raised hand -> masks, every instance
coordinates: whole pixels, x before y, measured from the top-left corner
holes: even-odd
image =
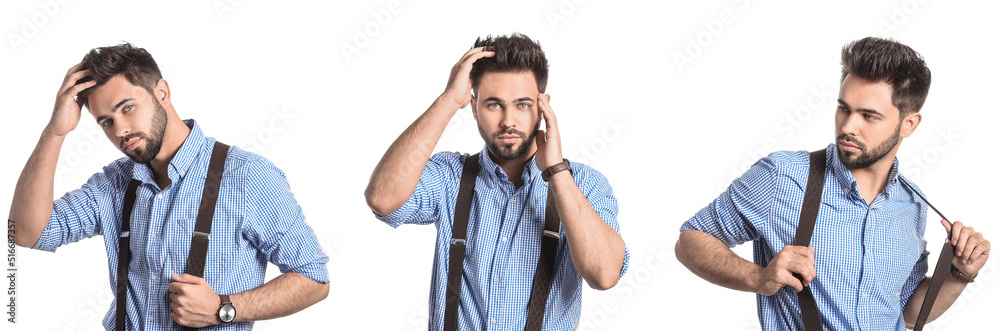
[[[491,57],[496,54],[492,50],[492,46],[485,46],[471,49],[463,55],[459,62],[455,64],[451,71],[446,89],[441,96],[445,99],[450,100],[454,103],[455,109],[461,108],[469,104],[472,96],[471,93],[472,85],[470,75],[474,62],[479,59],[485,57]]]
[[[955,256],[952,263],[958,270],[967,275],[975,276],[987,261],[990,249],[990,242],[984,239],[982,233],[976,232],[974,228],[965,226],[962,222],[957,222],[951,224],[946,220],[941,220],[942,224],[951,235],[949,242],[955,247]]]
[[[545,119],[545,129],[535,132],[535,141],[537,149],[535,159],[538,169],[544,171],[549,167],[563,161],[561,150],[561,144],[558,126],[554,113],[549,103],[550,96],[545,94],[539,93],[537,97],[537,102],[541,119]]]
[[[96,85],[96,80],[91,80],[78,84],[77,81],[91,75],[90,69],[83,69],[83,63],[81,62],[70,68],[66,74],[63,82],[57,94],[56,100],[52,116],[46,130],[53,134],[60,136],[64,136],[74,129],[78,125],[80,118],[84,100],[76,98],[77,94],[86,89]]]

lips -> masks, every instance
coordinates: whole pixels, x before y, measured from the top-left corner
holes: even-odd
[[[503,135],[498,138],[501,142],[508,143],[512,143],[517,141],[521,137],[514,135]]]
[[[859,149],[856,145],[849,143],[844,140],[842,140],[837,142],[840,146],[842,150],[847,151],[858,151]]]
[[[126,151],[131,151],[137,146],[140,141],[141,140],[137,138],[135,139],[129,140],[129,141],[125,143],[123,149]]]

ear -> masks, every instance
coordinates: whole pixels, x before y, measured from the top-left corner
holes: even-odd
[[[900,136],[904,138],[909,137],[916,129],[919,125],[922,119],[922,115],[918,112],[912,112],[914,113],[905,116],[902,121],[900,128]]]
[[[544,97],[545,95],[545,100],[546,104],[550,104],[551,96],[550,94],[545,94]]]
[[[476,96],[477,95],[473,94],[471,96],[469,105],[474,118],[478,123],[478,115],[476,105]]]
[[[168,83],[165,79],[160,79],[154,87],[153,92],[154,99],[160,103],[164,108],[170,104],[170,100],[171,96]]]

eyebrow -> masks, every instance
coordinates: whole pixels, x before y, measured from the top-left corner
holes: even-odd
[[[885,115],[873,109],[863,108],[858,108],[853,110],[865,113],[874,114],[883,117]],[[841,99],[836,100],[843,106],[849,109],[852,109],[846,102]]]
[[[114,113],[124,104],[130,101],[134,101],[134,98],[127,98],[120,101],[111,108],[111,112]],[[109,117],[110,116],[104,115],[100,115],[96,120],[97,123],[101,123],[101,122]]]
[[[521,97],[519,98],[514,100],[514,104],[515,103],[526,101],[530,101],[534,102],[535,100],[529,97]],[[504,103],[504,100],[497,97],[489,97],[484,100],[486,101],[490,101],[500,103]]]

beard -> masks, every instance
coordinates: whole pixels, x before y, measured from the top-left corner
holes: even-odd
[[[886,157],[899,142],[901,140],[900,136],[901,122],[891,137],[887,139],[873,149],[869,151],[865,144],[857,140],[854,136],[843,134],[837,137],[838,141],[843,140],[857,146],[860,151],[860,155],[854,160],[848,158],[857,152],[844,152],[838,143],[837,146],[838,157],[842,164],[849,169],[858,169],[867,168]]]
[[[145,164],[151,161],[159,152],[162,146],[167,120],[167,115],[165,110],[154,98],[154,103],[156,110],[151,125],[149,134],[142,132],[137,132],[131,133],[122,138],[122,146],[128,141],[134,138],[144,139],[147,143],[145,148],[141,147],[137,147],[133,149],[131,155],[128,151],[124,153],[135,162]]]
[[[486,133],[481,126],[477,126],[481,135],[487,142],[489,150],[496,156],[504,160],[514,160],[523,156],[534,142],[536,133],[540,127],[541,119],[539,119],[530,135],[513,128],[509,128],[496,132],[488,139]],[[517,145],[513,143],[498,143],[498,139],[503,135],[516,135],[521,138],[521,144]]]

